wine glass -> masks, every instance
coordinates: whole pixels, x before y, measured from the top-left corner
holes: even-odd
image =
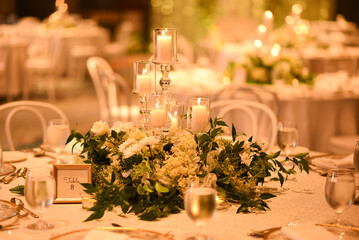
[[[34,230],[45,230],[54,228],[53,224],[48,223],[41,219],[41,215],[45,209],[51,206],[55,198],[56,192],[55,180],[50,168],[42,167],[38,167],[29,169],[26,176],[25,186],[24,191],[26,200],[30,207],[38,210],[40,216],[38,221],[34,223],[27,225],[27,228]]]
[[[286,156],[288,156],[296,147],[298,143],[298,133],[297,124],[294,122],[287,121],[283,122],[279,122],[278,126],[277,137],[277,142],[278,146],[281,150],[281,151],[285,152]]]
[[[210,186],[197,183],[192,183],[185,193],[185,208],[186,212],[190,219],[194,221],[197,226],[199,230],[196,236],[192,236],[186,239],[199,239],[203,240],[210,239],[209,237],[202,234],[202,229],[205,223],[210,220],[214,213],[216,208],[216,190],[212,185]]]
[[[336,220],[329,223],[336,224],[345,224],[340,221],[340,214],[349,206],[354,202],[355,194],[355,180],[353,172],[348,170],[341,170],[335,169],[337,170],[332,170],[328,172],[326,179],[325,190],[325,194],[326,200],[330,207],[334,209],[336,213]]]
[[[56,152],[57,156],[57,162],[55,163],[63,163],[65,162],[60,160],[60,155],[61,151],[66,148],[65,147],[66,141],[69,135],[70,130],[69,129],[69,124],[67,120],[63,119],[51,119],[53,120],[49,120],[47,130],[47,141],[50,147]]]

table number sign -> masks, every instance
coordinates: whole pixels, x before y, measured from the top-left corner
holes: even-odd
[[[56,197],[53,203],[81,203],[81,193],[83,193],[83,188],[80,183],[92,183],[92,171],[91,164],[82,164],[80,165],[53,165],[54,171],[54,175],[56,182]]]

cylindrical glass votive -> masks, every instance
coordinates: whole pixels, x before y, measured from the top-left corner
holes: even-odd
[[[158,93],[154,93],[156,94],[151,95],[151,101],[150,99],[151,104],[150,113],[150,119],[151,127],[154,129],[163,129],[167,127],[168,125],[168,114],[166,110],[166,106],[164,101],[162,101],[161,95]]]
[[[187,119],[187,127],[191,132],[196,133],[204,132],[208,130],[209,118],[209,99],[207,98],[191,98],[188,100]]]
[[[138,61],[134,63],[134,74],[133,91],[134,93],[143,94],[150,94],[154,92],[155,90],[155,67],[153,63],[149,61]]]
[[[169,109],[169,113],[170,125],[169,131],[172,132],[174,132],[178,130],[183,128],[183,117],[184,107],[182,103],[178,103],[177,101],[176,105],[171,106],[171,109]]]
[[[176,45],[177,37],[177,33],[175,28],[159,28],[153,30],[153,41],[154,49],[153,54],[154,54],[153,58],[153,62],[159,64],[176,64],[177,62],[177,54]]]
[[[82,208],[85,209],[89,209],[93,207],[94,207],[97,202],[96,197],[97,196],[86,193],[82,193],[81,196]]]

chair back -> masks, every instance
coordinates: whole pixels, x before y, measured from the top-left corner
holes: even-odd
[[[131,94],[130,89],[126,81],[120,74],[114,73],[111,67],[107,61],[102,58],[98,57],[90,57],[87,61],[87,67],[95,88],[97,96],[100,113],[101,120],[111,123],[117,120],[113,113],[118,109],[118,105],[119,97],[117,93],[121,90],[124,94],[126,103],[127,106],[131,106]]]
[[[280,104],[279,99],[276,93],[267,89],[263,87],[249,86],[239,86],[231,85],[218,92],[215,96],[215,101],[227,99],[238,99],[249,100],[259,102],[265,104],[273,110],[277,117],[279,116],[280,112]]]
[[[238,133],[242,132],[247,134],[247,135],[251,134],[255,139],[262,138],[266,140],[265,148],[273,146],[275,142],[277,129],[277,118],[274,112],[269,107],[262,103],[253,101],[245,100],[222,100],[211,103],[211,111],[216,108],[220,108],[219,112],[217,116],[224,119],[228,124],[234,123]]]
[[[51,119],[49,114],[51,114],[51,118],[59,118],[63,119],[68,120],[68,119],[64,112],[60,109],[54,105],[49,103],[34,101],[16,101],[7,103],[0,106],[0,113],[6,112],[5,125],[5,135],[8,146],[11,151],[14,151],[15,149],[13,138],[11,132],[11,124],[14,116],[21,111],[25,111],[31,113],[38,119],[40,123],[42,128],[43,142],[47,142],[47,133],[46,135],[47,127],[47,119]]]

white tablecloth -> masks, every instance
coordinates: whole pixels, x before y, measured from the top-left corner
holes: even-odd
[[[312,150],[323,152],[328,152],[328,145],[329,137],[336,135],[355,135],[359,134],[359,94],[353,90],[353,92],[339,93],[317,89],[310,90],[306,88],[304,89],[296,89],[293,87],[279,87],[271,86],[271,90],[278,93],[280,111],[277,117],[279,121],[291,120],[297,122],[299,133],[299,145],[304,146]],[[174,81],[172,91],[176,99],[180,102],[184,103],[185,107],[189,98],[194,97],[206,97],[214,101],[218,92],[224,87],[218,80],[216,85],[207,87],[198,83],[189,83],[187,80],[187,86],[184,81],[180,85],[176,85],[176,81]],[[274,103],[263,101],[271,107]],[[355,89],[354,84],[351,89]]]
[[[309,175],[305,173],[298,174],[289,178],[282,189],[278,182],[265,183],[265,186],[270,188],[277,197],[267,202],[271,210],[267,212],[246,214],[236,214],[236,207],[234,206],[224,210],[218,210],[213,217],[204,228],[204,232],[209,234],[217,240],[242,239],[254,239],[246,235],[253,229],[262,229],[279,226],[284,226],[295,220],[302,222],[307,222],[322,223],[327,220],[334,218],[334,210],[330,208],[325,199],[324,192],[325,178],[313,171]],[[56,227],[52,230],[37,232],[26,229],[27,224],[36,221],[30,217],[20,218],[18,226],[11,230],[4,230],[0,231],[0,239],[3,240],[11,239],[44,240],[56,235],[75,230],[98,227],[111,227],[111,223],[116,223],[126,227],[146,229],[164,233],[171,231],[174,235],[176,239],[183,239],[187,236],[196,232],[195,225],[184,212],[172,215],[166,218],[150,222],[139,220],[135,215],[131,214],[121,217],[117,215],[120,211],[109,212],[100,220],[88,222],[83,222],[91,213],[81,208],[81,204],[55,204],[47,209],[44,214],[44,219],[48,220],[55,223]],[[352,205],[342,215],[342,219],[359,225],[359,205]],[[1,184],[0,199],[7,200],[18,196],[9,192],[7,189],[24,183],[24,179],[18,179],[8,185]],[[47,165],[50,159],[48,158],[36,158],[30,157],[27,161],[14,164],[18,167],[29,166]],[[25,202],[24,197],[19,197]]]

